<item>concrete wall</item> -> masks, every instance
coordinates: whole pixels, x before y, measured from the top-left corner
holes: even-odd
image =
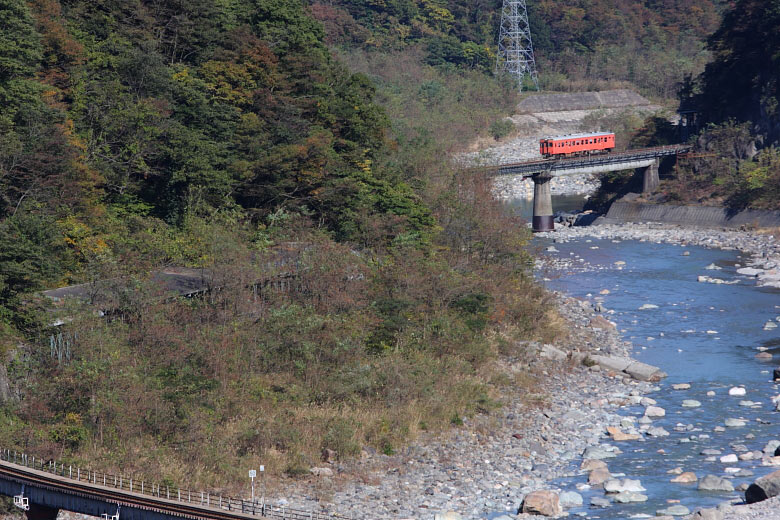
[[[517,108],[517,114],[532,113],[554,112],[578,110],[587,110],[603,108],[616,108],[642,106],[647,106],[652,104],[649,100],[630,90],[624,89],[594,92],[532,95],[520,102]]]
[[[619,201],[612,204],[606,216],[605,223],[614,222],[643,222],[647,221],[689,225],[704,227],[738,227],[742,226],[775,227],[780,227],[780,211],[754,210],[745,210],[735,213],[725,208],[719,207],[689,206],[662,204],[654,204]]]

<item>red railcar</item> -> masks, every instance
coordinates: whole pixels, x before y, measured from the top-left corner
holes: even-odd
[[[606,153],[615,148],[615,137],[614,133],[604,132],[600,133],[580,134],[546,138],[540,141],[540,152],[545,158],[556,157],[586,155],[597,153]]]

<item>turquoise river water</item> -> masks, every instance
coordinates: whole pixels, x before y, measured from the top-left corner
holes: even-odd
[[[727,466],[752,471],[754,476],[732,477],[733,484],[748,483],[777,468],[761,466],[761,460],[741,461],[737,463],[708,462],[700,453],[705,448],[720,449],[723,455],[740,452],[732,446],[742,445],[751,451],[763,449],[768,440],[780,438],[780,412],[776,412],[770,398],[780,393],[778,386],[771,381],[772,370],[780,358],[780,328],[764,331],[766,321],[780,319],[780,290],[755,287],[755,282],[736,273],[736,265],[746,261],[737,252],[643,242],[581,239],[555,245],[560,253],[544,253],[575,259],[582,258],[590,270],[556,272],[545,285],[583,299],[597,297],[602,289],[611,291],[603,297],[603,306],[615,312],[607,317],[616,322],[624,337],[634,344],[634,358],[661,367],[670,376],[660,384],[661,390],[648,395],[667,411],[666,417],[655,420],[652,426],[661,426],[672,434],[664,438],[647,437],[646,442],[617,443],[624,453],[608,461],[610,471],[642,482],[649,500],[643,503],[617,504],[605,509],[593,509],[588,506],[591,496],[604,496],[603,490],[582,491],[586,506],[568,511],[573,515],[605,519],[641,518],[669,506],[668,499],[677,500],[692,511],[743,495],[738,492],[700,492],[694,484],[673,484],[667,471],[678,466],[701,477],[710,474],[725,476]],[[720,285],[696,282],[701,274],[739,282],[735,285]],[[728,418],[746,419],[746,426],[715,431]],[[754,358],[761,346],[774,355],[775,362],[762,362]],[[584,475],[558,482],[563,487],[572,491],[577,483],[587,482]],[[748,392],[744,397],[729,397],[728,388],[743,384]],[[698,408],[682,408],[682,399],[696,399],[703,405]],[[670,385],[683,382],[691,384],[691,390],[675,391]],[[638,406],[622,412],[640,417],[644,409]],[[657,305],[658,309],[638,310],[645,303]],[[714,263],[723,270],[707,271],[704,267]],[[617,260],[627,263],[621,271],[614,267]],[[751,407],[739,404],[746,400],[761,403]],[[540,247],[548,246],[550,241],[536,239]]]

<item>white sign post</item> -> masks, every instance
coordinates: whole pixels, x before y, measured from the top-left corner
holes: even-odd
[[[265,491],[265,481],[263,477],[262,482],[262,503],[264,506],[264,502],[265,498],[264,499]],[[264,465],[260,465],[259,470],[263,476],[264,478]]]
[[[254,495],[255,497],[254,488],[254,480],[256,477],[256,471],[254,470],[249,470],[249,477],[251,480],[251,498],[253,503],[254,501]]]

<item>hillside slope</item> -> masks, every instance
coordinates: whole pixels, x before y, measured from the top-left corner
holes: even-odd
[[[0,0],[0,373],[8,375],[0,393],[0,447],[190,487],[230,489],[245,479],[244,468],[264,464],[273,479],[305,475],[327,449],[337,460],[356,456],[364,445],[390,454],[419,431],[450,427],[467,414],[490,413],[498,404],[502,379],[491,362],[501,355],[521,355],[518,338],[549,338],[560,332],[545,293],[531,280],[527,229],[492,200],[486,179],[458,176],[444,153],[457,139],[471,139],[514,101],[511,89],[477,71],[449,75],[406,54],[407,72],[429,75],[426,86],[376,74],[386,61],[334,56],[325,44],[325,33],[299,0],[233,0],[214,2]],[[207,289],[197,298],[172,298],[154,273],[179,269],[202,274]],[[52,306],[39,290],[82,282],[87,298]],[[96,288],[109,287],[109,298],[98,302]],[[448,137],[431,133],[432,124],[446,129]]]

